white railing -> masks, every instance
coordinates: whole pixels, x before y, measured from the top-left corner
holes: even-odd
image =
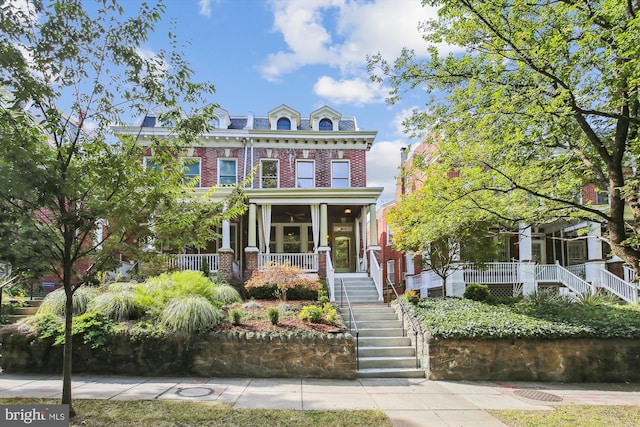
[[[273,264],[290,265],[300,267],[305,272],[318,272],[319,268],[318,255],[317,253],[271,253],[267,254],[261,253],[258,258],[259,267],[266,266]]]
[[[475,266],[471,264],[464,264],[464,277],[465,283],[494,284],[511,284],[519,282],[518,277],[518,264],[510,262],[494,262],[490,263],[487,263],[480,266]]]
[[[636,282],[636,275],[635,271],[631,268],[627,266],[623,266],[624,272],[624,279],[625,281],[630,283],[632,282]]]
[[[590,284],[586,282],[579,277],[574,274],[561,266],[557,264],[556,266],[558,281],[565,285],[569,289],[579,294],[587,294],[592,292],[592,288]]]
[[[379,297],[379,301],[383,301],[382,280],[382,271],[374,254],[374,251],[370,251],[370,274],[375,284]]]
[[[573,265],[565,267],[568,271],[584,280],[585,280],[586,276],[586,264],[575,264],[577,265]]]
[[[638,289],[637,285],[626,282],[615,275],[604,269],[600,269],[600,276],[602,287],[613,293],[627,302],[638,303]]]
[[[326,260],[326,277],[327,283],[329,290],[330,295],[329,296],[331,302],[335,302],[335,271],[332,265],[331,256],[330,257],[331,252],[326,250],[325,254]]]
[[[432,270],[428,270],[430,271],[423,272],[422,276],[423,278],[423,283],[427,289],[438,288],[443,286],[443,279],[436,273]]]
[[[210,272],[217,272],[219,268],[219,258],[218,254],[179,254],[169,261],[170,267],[179,269],[180,270],[187,270],[200,271],[202,268],[203,259],[206,259],[208,266]]]
[[[558,282],[557,270],[555,264],[541,264],[535,266],[535,280],[538,282]]]
[[[541,265],[536,265],[536,274],[535,278],[537,282],[557,282],[561,283],[566,287],[573,292],[581,294],[592,293],[592,285],[585,281],[575,274],[558,264],[543,264]]]
[[[409,290],[420,290],[423,281],[422,280],[422,275],[408,275],[406,276],[405,277],[406,285],[406,289]]]

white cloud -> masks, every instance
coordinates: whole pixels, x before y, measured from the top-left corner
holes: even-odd
[[[389,88],[383,86],[377,83],[364,80],[360,78],[336,80],[328,76],[322,76],[317,81],[313,89],[315,94],[329,101],[334,104],[345,104],[350,103],[358,106],[373,103],[380,103],[384,102],[385,95],[389,92]]]
[[[413,114],[413,110],[419,110],[419,107],[415,105],[402,110],[396,114],[393,120],[393,125],[395,129],[396,134],[401,135],[405,135],[404,131],[405,129],[403,123],[403,121],[410,117]]]
[[[282,33],[287,49],[270,54],[261,68],[263,77],[270,81],[278,81],[281,76],[305,66],[321,64],[339,68],[346,75],[362,67],[366,60],[366,55],[381,52],[386,59],[393,59],[398,55],[402,47],[425,49],[426,45],[417,29],[419,22],[436,16],[436,9],[427,7],[423,8],[418,0],[375,0],[367,2],[356,0],[271,0],[270,5],[274,13],[274,31]]]
[[[208,17],[212,16],[211,15],[211,6],[212,0],[199,0],[199,5],[200,9],[199,10],[199,14]]]
[[[396,179],[398,175],[401,158],[401,148],[407,146],[407,142],[403,140],[395,140],[393,141],[381,141],[374,143],[367,156],[367,187],[385,187],[380,199],[383,202],[395,199]]]

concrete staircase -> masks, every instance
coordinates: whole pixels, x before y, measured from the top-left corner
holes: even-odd
[[[379,295],[372,278],[363,273],[361,274],[336,274],[335,283],[336,300],[335,303],[341,305],[346,304],[346,299],[344,295],[345,291],[349,293],[348,294],[351,304],[374,304],[379,302]],[[341,280],[344,284],[344,289],[340,285]]]
[[[42,300],[32,300],[26,300],[26,306],[22,307],[14,307],[11,313],[6,316],[9,323],[15,323],[23,319],[31,316],[35,314],[42,302]]]
[[[412,345],[409,337],[405,336],[402,324],[393,308],[386,305],[378,300],[378,294],[372,279],[367,277],[349,277],[344,279],[345,289],[351,302],[356,325],[359,331],[358,338],[359,347],[358,354],[358,377],[375,378],[425,378],[425,372],[416,366],[415,349]],[[343,294],[343,304],[340,308],[340,313],[354,336],[356,335],[354,324],[349,321],[350,316],[349,309]],[[336,291],[336,304],[340,304],[340,289],[337,284]],[[338,285],[341,277],[337,277]]]

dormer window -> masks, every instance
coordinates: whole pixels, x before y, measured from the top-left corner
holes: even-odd
[[[319,131],[332,131],[333,129],[333,124],[331,120],[327,118],[323,118],[319,123]]]
[[[277,130],[291,130],[291,121],[287,118],[286,118],[282,117],[284,118],[279,118],[277,122]]]
[[[214,116],[215,117],[213,117],[207,121],[207,127],[210,131],[212,129],[216,129],[220,128],[220,122],[219,118]]]
[[[145,127],[155,127],[156,125],[156,117],[152,115],[146,115],[143,120],[142,126]]]

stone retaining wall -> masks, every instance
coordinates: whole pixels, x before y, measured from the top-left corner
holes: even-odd
[[[118,335],[109,344],[94,350],[74,338],[73,372],[80,374],[101,374],[151,376],[175,376],[179,375],[208,377],[221,376],[272,377],[292,377],[354,379],[356,371],[355,340],[350,334],[334,334],[310,336],[288,335],[275,335],[227,331],[210,334],[190,343],[180,339],[168,340],[150,338],[140,341],[132,341],[128,335]],[[0,366],[4,372],[21,373],[60,373],[62,365],[62,346],[53,346],[51,340],[40,340],[21,331],[19,327],[7,326],[0,330],[1,353]]]
[[[422,331],[416,336],[408,326],[408,320],[405,316],[405,328],[414,345],[416,340],[421,367],[425,369],[427,378],[434,380],[471,380],[516,381],[598,382],[640,382],[640,339],[598,339],[518,340],[499,339],[493,340],[471,339],[443,339],[433,338],[428,331]],[[401,309],[394,304],[397,314],[402,317]]]

